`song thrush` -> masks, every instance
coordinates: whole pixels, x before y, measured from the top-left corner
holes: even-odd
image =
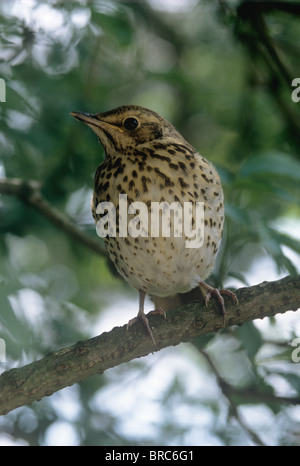
[[[105,150],[106,158],[96,171],[92,204],[92,212],[96,223],[108,213],[96,208],[104,202],[111,203],[116,207],[116,229],[112,229],[104,239],[109,255],[122,277],[134,288],[139,291],[139,309],[137,317],[131,320],[128,325],[139,319],[143,322],[149,335],[155,343],[144,309],[144,301],[147,293],[152,297],[164,297],[186,292],[199,286],[207,304],[210,298],[214,295],[220,304],[225,323],[225,307],[222,294],[228,295],[237,302],[235,295],[228,290],[217,290],[204,282],[212,270],[222,235],[224,219],[224,202],[221,181],[213,165],[198,153],[176,130],[166,119],[153,111],[139,106],[126,105],[104,113],[93,114],[78,112],[71,113],[76,119],[85,123],[95,132]],[[150,225],[151,207],[156,201],[162,208],[175,202],[177,206],[189,205],[204,202],[204,217],[202,221],[202,247],[187,248],[185,231],[181,235],[174,231],[175,219],[179,212],[175,210],[170,222],[170,235],[163,235],[161,225],[158,236],[146,231],[144,226]],[[142,226],[142,221],[131,233],[129,226],[125,234],[120,234],[120,222],[125,219],[120,217],[119,194],[127,195],[126,199],[129,205],[137,201],[144,203],[148,208],[149,219]],[[135,207],[128,216],[127,220],[133,219],[137,211]],[[192,227],[197,223],[192,211]],[[154,312],[164,313],[162,309],[156,309]],[[185,221],[181,218],[181,225]]]

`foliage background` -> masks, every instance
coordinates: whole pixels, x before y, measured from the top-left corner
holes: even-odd
[[[168,118],[199,151],[216,165],[223,181],[226,200],[226,227],[222,247],[211,284],[238,287],[299,272],[300,128],[299,103],[291,101],[292,80],[299,75],[299,9],[294,2],[273,3],[214,0],[114,1],[6,0],[0,4],[0,77],[6,81],[6,102],[0,103],[0,177],[40,180],[43,195],[54,207],[70,216],[89,235],[96,236],[91,219],[89,204],[95,169],[103,158],[103,152],[92,133],[68,116],[71,110],[95,112],[108,110],[123,104],[133,103],[149,107]],[[129,363],[57,393],[50,398],[16,410],[0,420],[1,444],[50,445],[238,445],[242,444],[299,445],[300,407],[290,399],[300,397],[299,366],[291,361],[291,341],[300,334],[297,314],[287,315],[247,324]],[[6,362],[1,362],[1,371],[27,363],[55,350],[123,324],[137,313],[137,294],[118,278],[107,260],[74,241],[16,197],[0,195],[0,337],[6,341]]]

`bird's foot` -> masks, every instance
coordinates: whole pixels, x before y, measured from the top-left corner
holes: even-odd
[[[224,289],[220,289],[214,288],[204,282],[200,282],[199,285],[201,291],[204,297],[206,306],[207,306],[211,298],[212,297],[216,298],[221,307],[221,311],[223,316],[223,325],[225,328],[226,320],[226,309],[223,297],[223,295],[229,296],[230,298],[238,304],[238,299],[234,292],[229,291],[231,290]]]
[[[141,321],[146,329],[147,334],[149,335],[154,345],[156,346],[156,344],[150,325],[149,326],[148,316],[152,314],[158,314],[163,315],[165,319],[166,318],[166,314],[164,310],[162,308],[158,308],[149,312],[146,316],[143,312],[139,312],[137,316],[129,321],[127,325],[127,331],[130,326],[138,321]]]

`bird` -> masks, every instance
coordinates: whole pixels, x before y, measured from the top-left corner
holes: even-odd
[[[201,155],[175,128],[168,120],[154,111],[137,105],[125,105],[102,113],[70,112],[75,119],[86,124],[94,131],[105,151],[105,159],[96,169],[91,206],[93,217],[102,234],[109,256],[120,274],[139,294],[139,308],[137,316],[128,322],[127,328],[137,321],[141,321],[154,345],[157,345],[147,316],[153,312],[166,316],[164,308],[158,307],[146,315],[144,311],[144,305],[146,294],[158,302],[175,295],[182,294],[199,287],[207,305],[213,296],[219,303],[225,327],[226,310],[223,295],[227,295],[237,303],[237,296],[231,290],[214,288],[205,281],[212,271],[220,244],[224,225],[224,196],[220,178],[213,164]],[[191,238],[192,232],[199,240],[194,244]],[[167,220],[165,233],[161,222]],[[182,228],[188,224],[190,220],[190,230]],[[196,206],[202,206],[202,210],[196,210]],[[154,220],[149,216],[156,213]]]

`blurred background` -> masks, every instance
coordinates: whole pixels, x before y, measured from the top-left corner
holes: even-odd
[[[105,156],[93,132],[70,117],[70,111],[102,112],[124,104],[137,104],[150,108],[164,116],[207,158],[217,167],[223,182],[226,204],[226,224],[222,246],[210,283],[237,288],[300,273],[300,231],[300,91],[291,85],[294,78],[300,78],[299,20],[300,8],[297,2],[252,2],[216,0],[70,1],[5,0],[0,3],[0,75],[2,86],[0,109],[0,177],[39,181],[44,198],[59,212],[70,217],[85,234],[101,243],[95,232],[89,206],[94,172]],[[299,313],[289,312],[274,318],[252,322],[170,348],[109,370],[0,418],[0,445],[296,445],[300,443],[300,364],[292,361],[293,339],[300,336]],[[3,193],[0,185],[0,335],[6,346],[0,365],[0,372],[29,363],[53,351],[127,323],[138,310],[138,294],[120,279],[105,256],[78,242],[16,196]]]

